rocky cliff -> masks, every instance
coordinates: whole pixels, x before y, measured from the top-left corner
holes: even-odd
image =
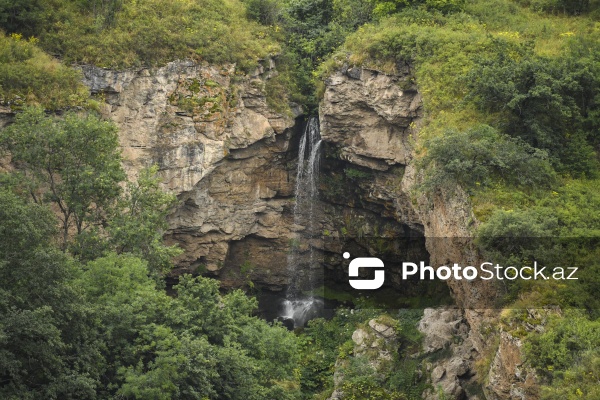
[[[253,74],[237,74],[234,65],[217,66],[196,64],[190,61],[175,61],[161,68],[115,71],[88,66],[83,68],[85,82],[94,94],[105,101],[103,114],[118,124],[127,174],[133,179],[143,167],[157,164],[166,189],[177,195],[180,202],[169,218],[170,231],[166,239],[172,243],[177,242],[184,250],[184,254],[177,261],[177,272],[211,272],[221,276],[230,264],[264,265],[269,267],[254,270],[252,279],[277,287],[285,285],[285,250],[291,224],[287,212],[293,193],[290,173],[292,166],[287,154],[295,121],[292,115],[277,113],[268,106],[264,91],[265,83],[277,73],[272,60],[264,60]],[[248,277],[232,274],[222,279],[230,279],[233,286]]]
[[[82,68],[86,83],[94,94],[103,100],[103,114],[118,123],[127,173],[133,178],[146,166],[158,164],[165,188],[178,196],[179,204],[169,217],[168,243],[178,243],[184,250],[173,273],[191,272],[218,276],[225,287],[238,287],[251,283],[272,290],[282,290],[290,280],[286,259],[295,235],[305,228],[294,224],[293,211],[297,147],[302,128],[300,110],[287,114],[278,113],[268,106],[264,87],[277,72],[273,60],[265,60],[252,74],[238,74],[233,65],[213,66],[184,61],[173,62],[161,68],[113,71],[89,66]],[[369,69],[343,67],[326,80],[326,89],[320,108],[320,122],[325,154],[320,186],[322,195],[317,208],[317,230],[334,237],[353,231],[363,235],[373,235],[385,231],[387,235],[415,238],[415,251],[426,251],[433,265],[441,265],[454,260],[479,261],[479,255],[467,240],[476,221],[470,209],[467,196],[458,189],[453,194],[437,193],[428,197],[415,195],[413,189],[421,177],[414,161],[419,128],[423,119],[422,101],[410,67],[406,63],[393,76]],[[450,351],[429,367],[432,385],[453,398],[481,398],[473,390],[476,360],[491,349],[483,332],[494,320],[494,312],[490,310],[491,288],[462,281],[450,281],[449,286],[459,309],[433,310],[426,313],[420,328],[425,334],[426,352]],[[521,361],[513,339],[504,334],[490,368],[486,396],[491,399],[519,398],[520,388],[527,379],[519,370]],[[335,255],[336,249],[314,243],[326,255]],[[440,397],[436,390],[424,395],[432,400]]]
[[[396,75],[387,75],[374,70],[344,67],[326,81],[326,90],[320,110],[321,125],[323,138],[335,146],[340,157],[347,162],[375,170],[376,175],[384,175],[400,167],[403,172],[398,178],[396,185],[382,184],[370,193],[368,201],[386,202],[396,219],[416,228],[424,235],[431,261],[435,265],[443,259],[457,255],[462,249],[445,240],[435,240],[439,238],[467,236],[467,220],[473,218],[463,198],[450,203],[437,201],[433,199],[416,199],[411,191],[418,177],[413,161],[419,126],[422,122],[423,112],[421,98],[413,79],[409,65],[403,65]],[[469,337],[467,320],[462,312],[455,310],[440,313],[433,311],[436,317],[426,314],[420,329],[426,334],[427,352],[432,353],[450,348],[454,337],[462,337],[460,349],[455,346],[447,356],[430,367],[434,387],[440,387],[443,393],[451,398],[462,398],[466,394],[460,382],[471,378],[470,368],[478,352],[475,342]],[[425,394],[426,398],[438,399],[438,390]],[[437,247],[442,242],[447,249],[442,251]]]

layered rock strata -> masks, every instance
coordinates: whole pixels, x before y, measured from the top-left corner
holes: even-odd
[[[156,163],[165,188],[178,196],[179,204],[169,218],[170,229],[166,239],[171,243],[178,243],[185,253],[177,260],[177,270],[173,273],[191,272],[219,274],[227,263],[247,264],[254,274],[253,278],[281,288],[285,283],[285,249],[290,227],[289,215],[284,212],[289,206],[294,191],[289,173],[293,167],[286,157],[294,124],[293,115],[275,112],[268,105],[264,90],[268,80],[277,74],[272,60],[266,60],[251,74],[240,74],[233,65],[216,66],[185,61],[172,62],[161,68],[115,71],[89,66],[81,68],[86,82],[93,94],[103,101],[102,113],[117,124],[124,157],[124,167],[132,180],[142,169]],[[229,277],[232,284],[249,278],[238,273]],[[254,270],[253,265],[269,266]]]

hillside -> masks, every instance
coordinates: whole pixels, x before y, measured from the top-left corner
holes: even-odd
[[[597,292],[600,263],[600,2],[559,0],[179,0],[167,2],[156,0],[28,0],[0,3],[0,397],[10,399],[422,399],[593,399],[600,396],[600,318]],[[379,295],[357,297],[338,288],[347,276],[340,250],[351,241],[353,254],[393,260],[410,254],[439,264],[493,260],[504,265],[560,265],[578,269],[578,283],[521,279],[482,283],[451,280],[441,286],[410,285],[394,275]],[[302,296],[328,304],[321,315],[307,313],[307,325],[286,314],[269,315],[276,304],[296,301],[290,287]],[[311,115],[319,120],[318,137],[309,138]],[[404,248],[391,250],[391,240],[401,238]],[[310,285],[295,282],[306,275]],[[305,184],[306,173],[317,177]]]

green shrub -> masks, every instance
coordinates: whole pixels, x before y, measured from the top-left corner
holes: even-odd
[[[360,180],[365,179],[371,176],[371,173],[360,169],[352,168],[347,168],[343,170],[346,177],[352,180]]]
[[[542,398],[550,400],[589,398],[597,398],[600,393],[597,382],[600,375],[600,320],[591,320],[583,313],[577,310],[567,311],[563,317],[556,316],[552,317],[546,327],[545,332],[538,334],[533,333],[529,335],[524,347],[525,352],[531,365],[536,368],[545,385],[542,392]]]
[[[373,13],[376,18],[381,18],[398,12],[406,8],[413,7],[424,6],[426,9],[439,11],[444,13],[459,12],[464,9],[465,1],[463,0],[386,0],[373,0],[374,6]]]
[[[465,81],[470,90],[468,97],[486,111],[505,113],[505,121],[499,124],[503,131],[521,138],[533,147],[548,150],[554,165],[561,171],[576,176],[584,175],[593,176],[598,168],[597,156],[588,139],[599,126],[593,115],[596,109],[595,88],[600,87],[599,73],[597,60],[600,54],[569,54],[557,59],[535,55],[531,43],[515,44],[503,39],[493,39],[490,45],[493,51],[476,57],[474,66],[469,73],[465,75]]]
[[[449,188],[457,184],[469,189],[488,186],[497,181],[501,181],[511,185],[523,187],[535,186],[546,187],[555,182],[555,175],[544,151],[535,149],[520,141],[501,134],[491,127],[483,125],[464,132],[449,131],[446,135],[433,138],[425,142],[426,154],[421,160],[421,166],[427,170],[421,188],[427,191],[443,186]]]
[[[544,387],[543,386],[541,398],[545,400],[573,400],[585,398],[600,398],[600,386],[598,386],[598,378],[600,375],[600,354],[597,349],[579,353],[578,361],[571,367],[563,371],[560,370],[553,373],[552,384]]]
[[[23,0],[15,1],[5,0],[0,3],[0,24],[7,33],[20,33],[28,37],[34,36],[42,28],[44,24],[48,22],[49,12],[51,11],[47,2],[43,0]]]
[[[576,15],[590,11],[590,0],[521,0],[517,3],[530,7],[533,11],[543,12],[553,14],[561,14]]]
[[[550,270],[555,267],[577,267],[577,281],[564,281],[559,284],[544,280],[507,282],[508,299],[516,299],[518,294],[525,305],[536,307],[549,304],[592,310],[595,316],[600,306],[600,302],[596,295],[600,289],[599,273],[600,269],[600,249],[598,242],[600,235],[600,222],[596,207],[600,199],[600,190],[596,181],[579,180],[570,182],[550,193],[543,193],[541,198],[533,198],[527,205],[506,209],[496,208],[477,231],[477,242],[487,258],[503,265],[531,265],[536,260],[540,266],[548,266]],[[530,297],[532,304],[527,303]]]
[[[279,21],[282,8],[282,1],[278,0],[243,0],[247,8],[247,15],[249,19],[254,20],[264,25],[274,25]]]

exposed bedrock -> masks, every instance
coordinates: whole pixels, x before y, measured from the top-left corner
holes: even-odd
[[[179,244],[185,252],[176,262],[175,275],[187,272],[219,277],[224,287],[256,286],[271,290],[283,290],[289,282],[287,259],[296,234],[306,228],[295,224],[293,215],[297,149],[303,126],[302,111],[294,107],[288,115],[276,112],[266,103],[265,86],[277,72],[273,60],[264,60],[254,73],[238,74],[233,65],[216,66],[185,61],[172,62],[163,67],[114,71],[88,66],[82,68],[86,84],[104,103],[101,112],[119,125],[125,170],[134,179],[142,168],[157,164],[166,189],[177,195],[180,201],[169,217],[168,242]],[[320,182],[321,199],[316,206],[316,231],[334,237],[352,230],[366,236],[381,234],[421,238],[432,266],[459,260],[479,261],[479,255],[464,238],[470,236],[472,224],[476,223],[466,195],[458,188],[453,194],[437,193],[431,197],[415,196],[412,189],[421,177],[414,163],[414,148],[423,114],[422,101],[408,63],[391,75],[368,69],[344,67],[326,80],[326,90],[320,108],[320,121],[324,152]],[[472,382],[474,361],[486,350],[486,342],[481,333],[490,321],[493,295],[490,288],[463,281],[450,281],[449,286],[458,308],[441,315],[427,313],[422,331],[428,336],[441,336],[436,345],[453,346],[447,337],[450,331],[462,338],[461,346],[454,346],[450,355],[431,366],[440,384],[458,399],[470,394],[464,389]],[[513,379],[520,366],[519,352],[502,336],[497,358],[490,367],[490,379],[486,389],[487,398],[507,399],[506,393],[521,393],[519,387],[524,378]],[[325,255],[335,254],[336,249],[321,247]],[[439,326],[430,321],[439,317],[445,322]],[[436,399],[437,393],[427,393],[428,398]],[[440,242],[435,238],[454,238]]]
[[[184,249],[184,254],[178,259],[175,274],[186,272],[219,274],[228,264],[241,261],[237,253],[245,254],[243,263],[264,266],[252,278],[276,288],[285,285],[285,252],[291,224],[288,210],[293,197],[292,164],[288,152],[295,122],[293,116],[275,112],[267,104],[264,89],[266,81],[277,74],[272,60],[264,60],[254,73],[242,75],[236,73],[234,65],[217,66],[196,64],[190,61],[177,61],[160,68],[119,71],[106,70],[90,66],[83,68],[86,83],[92,91],[105,99],[104,114],[114,120],[119,127],[125,167],[130,177],[134,179],[141,169],[153,164],[158,164],[164,187],[177,195],[180,202],[169,218],[168,242],[177,243]],[[231,286],[241,283],[230,280]]]

